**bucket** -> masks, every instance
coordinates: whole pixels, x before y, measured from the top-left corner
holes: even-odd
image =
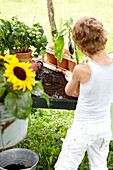
[[[28,117],[26,120],[18,119],[17,119],[10,114],[9,113],[7,110],[6,105],[5,107],[4,103],[0,102],[0,151],[3,150],[11,148],[17,144],[25,138],[27,133],[28,125]]]
[[[36,166],[39,160],[40,156],[40,154],[36,154],[36,153],[28,149],[20,148],[13,148],[15,149],[11,149],[1,152],[0,155],[0,170],[36,170]]]

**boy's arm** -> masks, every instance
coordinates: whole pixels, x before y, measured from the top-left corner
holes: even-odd
[[[65,88],[65,92],[68,96],[72,96],[77,97],[79,96],[80,88],[80,83],[85,83],[89,80],[90,76],[90,70],[88,65],[87,64],[90,60],[91,62],[91,59],[87,57],[85,57],[79,65],[76,65],[73,71],[73,74],[72,72],[70,77],[69,73],[68,71],[68,76],[66,78],[68,82]]]
[[[65,92],[68,96],[72,96],[77,97],[79,96],[79,91],[78,90],[80,83],[80,66],[79,65],[75,67],[73,72],[71,76],[69,74],[70,78],[65,88]]]

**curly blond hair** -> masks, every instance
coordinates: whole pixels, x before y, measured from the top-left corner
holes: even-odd
[[[78,46],[78,49],[79,47],[81,51],[85,51],[86,52],[90,55],[92,55],[101,50],[105,49],[106,44],[107,40],[107,37],[106,32],[103,27],[103,24],[95,18],[91,17],[84,17],[82,18],[76,23],[75,24],[72,31],[72,35],[74,43]]]

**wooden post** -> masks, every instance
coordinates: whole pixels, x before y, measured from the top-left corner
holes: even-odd
[[[54,9],[52,0],[47,0],[47,1],[48,15],[51,28],[52,39],[54,43],[54,35],[55,35],[57,31],[56,26],[54,15]]]

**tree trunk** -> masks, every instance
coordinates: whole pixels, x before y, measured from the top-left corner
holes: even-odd
[[[57,30],[54,16],[54,9],[52,0],[47,0],[47,1],[48,15],[51,28],[52,39],[54,43],[54,35],[56,34]]]

